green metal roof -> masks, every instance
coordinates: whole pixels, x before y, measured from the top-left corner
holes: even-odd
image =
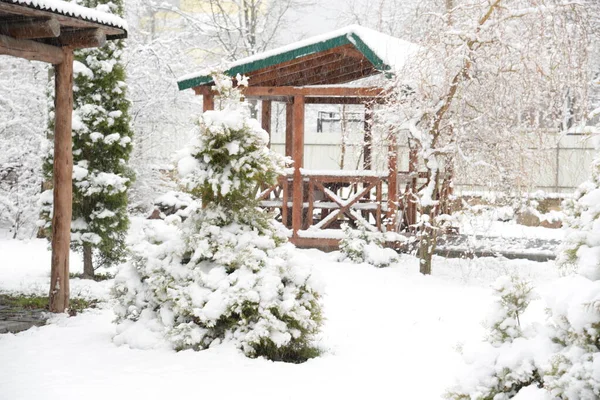
[[[388,71],[392,68],[384,62],[376,53],[376,52],[363,41],[360,36],[350,30],[324,40],[297,47],[293,45],[265,52],[266,57],[261,57],[260,54],[242,59],[232,64],[230,68],[223,72],[227,75],[233,77],[238,74],[245,75],[257,70],[273,66],[302,57],[314,54],[338,47],[350,44],[363,54],[368,61],[373,64],[374,68],[382,72]],[[178,82],[178,86],[179,90],[183,90],[212,83],[213,80],[210,74],[203,75],[201,74],[197,76],[189,76],[181,78]]]

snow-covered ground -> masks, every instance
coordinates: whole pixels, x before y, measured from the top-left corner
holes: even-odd
[[[500,274],[517,273],[531,280],[538,289],[548,292],[558,274],[553,263],[545,263],[487,258],[468,260],[435,258],[432,277],[419,275],[416,258],[402,255],[399,263],[382,270],[371,266],[335,262],[337,253],[328,254],[315,250],[298,250],[304,253],[327,287],[323,300],[326,321],[318,344],[325,350],[323,356],[298,365],[271,362],[263,359],[248,359],[235,349],[222,346],[203,351],[134,350],[114,345],[111,340],[115,333],[114,316],[109,303],[98,309],[87,311],[75,317],[55,316],[48,325],[17,334],[0,334],[0,399],[145,399],[209,398],[278,399],[438,399],[464,366],[458,350],[465,344],[480,340],[484,332],[482,324],[492,299],[489,286]],[[46,294],[48,289],[50,255],[44,240],[19,241],[0,239],[0,291]],[[109,299],[110,281],[99,283],[72,279],[72,294]],[[529,318],[542,319],[544,306],[540,303],[528,314]],[[72,270],[81,270],[81,262],[74,253]]]
[[[494,209],[492,211],[475,216],[469,215],[464,215],[459,218],[459,229],[460,233],[470,235],[480,235],[489,237],[510,238],[522,238],[552,240],[562,240],[564,236],[564,230],[547,228],[539,226],[537,227],[518,224],[514,220],[506,221],[500,221],[495,218]]]

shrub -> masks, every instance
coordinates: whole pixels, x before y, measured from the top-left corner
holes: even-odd
[[[355,263],[368,263],[379,268],[387,267],[393,263],[398,262],[398,255],[394,250],[383,247],[384,241],[382,234],[368,231],[362,226],[355,230],[351,228],[347,223],[342,226],[344,237],[340,242],[339,246],[341,254],[340,261],[349,261]]]
[[[147,221],[144,233],[134,248],[134,259],[117,275],[114,293],[119,303],[116,309],[118,324],[117,343],[127,343],[133,347],[152,347],[138,333],[141,328],[151,336],[166,339],[172,348],[201,350],[225,342],[232,342],[251,358],[261,356],[278,361],[301,362],[319,353],[312,343],[321,323],[321,307],[316,282],[309,268],[296,259],[294,249],[278,231],[273,221],[266,212],[256,207],[255,192],[258,185],[273,182],[285,165],[285,160],[265,147],[269,136],[239,106],[239,100],[223,111],[208,111],[201,117],[199,137],[184,153],[178,165],[183,184],[190,193],[198,198],[186,208],[162,220]]]

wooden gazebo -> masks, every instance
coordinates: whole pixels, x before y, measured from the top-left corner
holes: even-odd
[[[107,41],[127,37],[127,26],[125,21],[117,16],[58,0],[0,0],[0,55],[6,55],[53,64],[55,75],[55,100],[53,186],[52,249],[50,297],[50,310],[54,312],[63,312],[69,306],[69,264],[70,232],[72,212],[72,120],[73,98],[73,50],[81,48],[100,47]]]
[[[282,176],[276,186],[265,189],[258,197],[264,207],[279,209],[281,222],[291,229],[291,239],[296,245],[310,247],[335,247],[341,236],[334,228],[339,228],[340,220],[362,225],[374,231],[396,232],[413,223],[417,214],[414,205],[403,193],[414,192],[417,177],[416,168],[416,154],[412,154],[409,171],[398,172],[398,148],[394,135],[388,135],[388,170],[383,173],[371,170],[371,128],[373,105],[385,101],[384,89],[377,86],[358,86],[351,83],[373,75],[393,73],[415,49],[414,44],[358,26],[350,26],[345,28],[240,60],[231,64],[225,72],[228,76],[244,75],[248,77],[248,86],[242,90],[246,98],[260,100],[262,127],[271,134],[271,113],[273,101],[284,102],[286,106],[285,154],[293,159],[293,167],[286,176]],[[362,171],[311,171],[303,168],[305,104],[363,104],[365,112],[365,129]],[[181,78],[178,83],[180,90],[193,89],[197,95],[203,95],[204,111],[214,109],[213,80],[208,73],[202,72]]]

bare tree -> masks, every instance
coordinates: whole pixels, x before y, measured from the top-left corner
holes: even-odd
[[[597,12],[597,5],[553,0],[456,0],[439,5],[438,12],[429,11],[419,15],[416,24],[427,28],[427,34],[420,42],[422,50],[397,76],[394,86],[396,92],[388,110],[392,128],[408,137],[418,150],[428,177],[425,187],[417,193],[409,194],[419,207],[420,219],[416,229],[420,242],[418,255],[421,260],[421,273],[430,274],[432,256],[441,226],[447,218],[448,202],[457,166],[491,170],[490,178],[499,177],[507,171],[518,176],[517,166],[529,155],[523,151],[531,141],[543,141],[549,129],[565,129],[565,102],[569,99],[569,118],[575,121],[584,120],[587,110],[589,76],[587,47],[590,42],[590,14]]]

